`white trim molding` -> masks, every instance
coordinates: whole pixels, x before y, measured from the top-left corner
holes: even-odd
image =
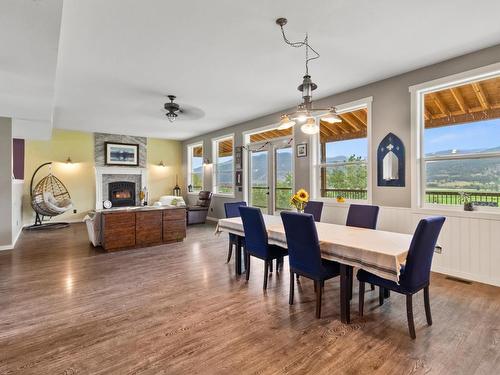
[[[373,177],[374,155],[372,155],[373,146],[372,145],[372,108],[373,96],[368,97],[335,106],[337,113],[340,114],[363,108],[367,108],[367,142],[368,146],[367,153],[367,200],[352,200],[352,203],[371,203],[373,194]],[[310,183],[312,195],[313,198],[328,203],[336,203],[336,199],[321,197],[319,182],[319,177],[321,165],[320,156],[319,137],[319,133],[311,137],[311,148],[310,167],[311,171],[310,176]]]
[[[500,63],[496,63],[490,65],[448,76],[415,85],[409,87],[409,91],[411,95],[411,144],[412,148],[411,157],[411,207],[415,210],[422,210],[431,208],[435,208],[435,205],[427,205],[424,200],[425,184],[425,166],[423,155],[423,140],[424,124],[422,120],[424,117],[424,95],[428,93],[449,88],[458,86],[472,82],[492,78],[500,75]],[[497,154],[493,155],[486,155],[467,155],[427,158],[425,160],[448,160],[497,156]],[[492,215],[500,215],[500,211],[496,207],[493,211],[482,207],[479,210],[488,212]],[[455,211],[455,207],[444,205],[439,205],[441,211]]]
[[[108,174],[129,175],[141,175],[141,187],[147,187],[147,168],[118,167],[95,167],[96,179],[96,209],[103,209],[103,201],[104,201],[102,185],[103,176]]]

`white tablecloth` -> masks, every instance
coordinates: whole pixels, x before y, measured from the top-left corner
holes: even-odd
[[[412,239],[412,235],[384,231],[367,229],[326,223],[316,223],[322,256],[324,258],[363,269],[384,278],[399,282],[401,265],[405,263],[408,250]],[[279,216],[263,215],[268,233],[269,243],[287,247],[283,224]],[[244,232],[241,218],[232,218],[228,219],[220,219],[215,233],[226,232],[244,236]]]

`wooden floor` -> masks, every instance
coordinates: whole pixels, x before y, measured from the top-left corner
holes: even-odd
[[[422,294],[415,296],[417,339],[412,342],[407,331],[404,297],[394,294],[382,307],[378,307],[378,291],[366,291],[365,318],[357,317],[357,283],[352,305],[352,324],[346,325],[340,323],[338,278],[326,282],[322,320],[314,319],[314,294],[312,282],[302,279],[296,292],[296,304],[288,306],[288,269],[286,265],[283,274],[271,276],[267,293],[262,292],[263,263],[253,261],[250,282],[245,282],[244,277],[235,277],[233,260],[226,265],[227,236],[214,237],[214,227],[209,225],[189,227],[187,239],[182,243],[111,253],[96,252],[88,243],[84,225],[77,224],[54,232],[24,233],[14,251],[0,252],[0,374],[346,374],[500,374],[500,288],[475,283],[470,285],[450,280],[438,274],[432,275],[431,298],[434,326],[426,326]]]

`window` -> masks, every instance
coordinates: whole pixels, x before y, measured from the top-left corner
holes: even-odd
[[[225,137],[213,140],[213,189],[216,194],[221,194],[234,195],[234,141],[233,136],[227,136]]]
[[[421,205],[461,205],[469,200],[474,206],[500,206],[500,76],[487,79],[478,80],[423,93],[422,100],[421,129]]]
[[[203,188],[203,143],[196,143],[198,144],[188,145],[188,191],[193,192],[200,192]]]
[[[369,145],[368,141],[369,119],[369,107],[364,100],[364,104],[338,111],[341,123],[328,123],[320,119],[319,148],[319,188],[317,194],[323,198],[337,198],[341,197],[348,200],[369,200],[369,169],[368,156]]]

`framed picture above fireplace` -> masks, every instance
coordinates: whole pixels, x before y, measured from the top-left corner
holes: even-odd
[[[131,166],[139,166],[139,145],[137,144],[116,143],[110,142],[105,142],[105,164],[108,165]]]

